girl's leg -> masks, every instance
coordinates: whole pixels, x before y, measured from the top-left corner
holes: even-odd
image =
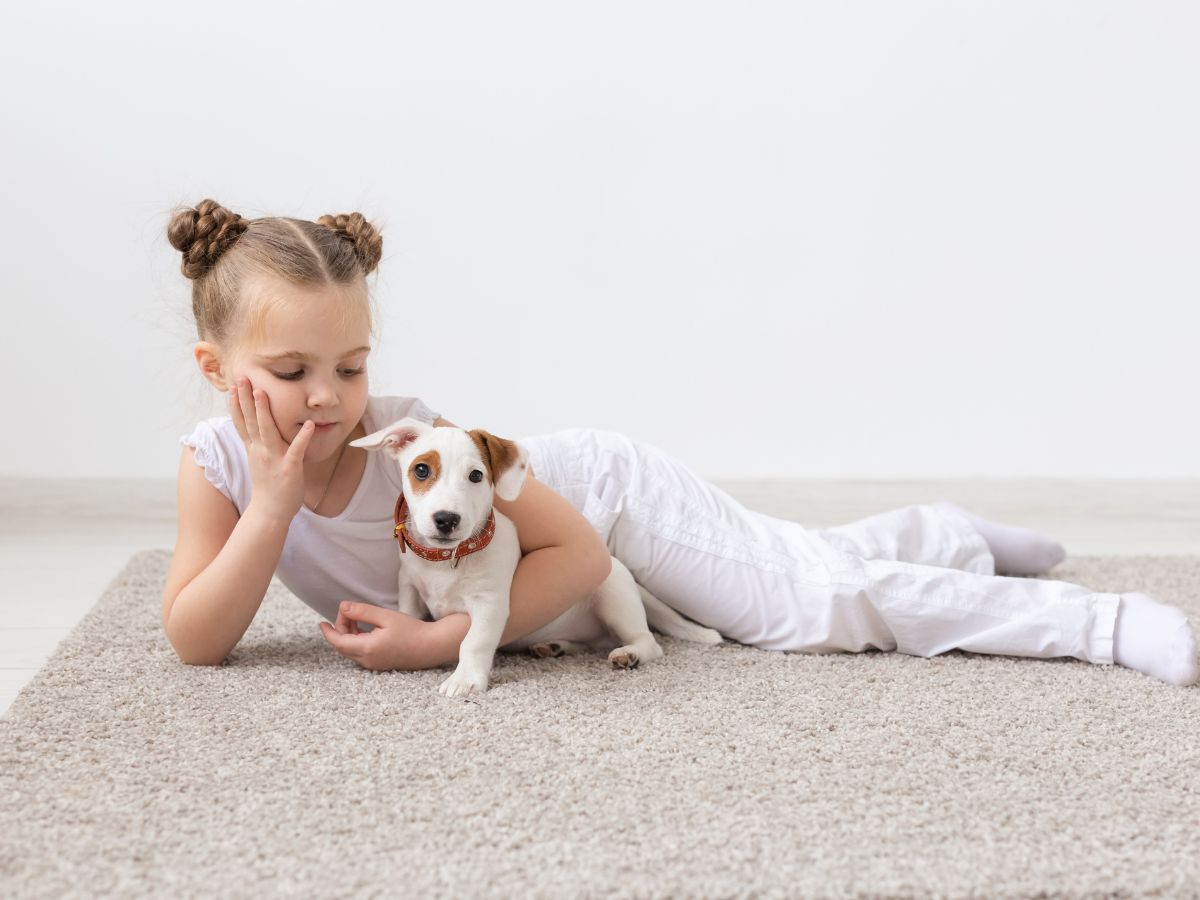
[[[765,649],[810,652],[893,650],[926,657],[955,649],[980,653],[1045,658],[1066,656],[1101,664],[1113,663],[1113,638],[1120,594],[1095,592],[1067,582],[1006,577],[887,559],[862,559],[794,523],[753,512],[664,452],[615,432],[576,429],[523,441],[533,455],[534,475],[560,492],[581,510],[640,584],[680,612],[736,641]]]
[[[1065,550],[1060,543],[1033,530],[989,521],[948,501],[911,506],[833,528],[815,530],[816,534],[842,551],[868,559],[888,559],[953,568],[989,575],[1029,576],[1047,572],[1066,558]]]
[[[963,570],[989,576],[996,574],[995,563],[987,542],[965,515],[959,514],[953,507],[930,504],[912,505],[875,515],[845,525],[821,529],[810,529],[811,533],[846,554],[866,559],[884,559]]]

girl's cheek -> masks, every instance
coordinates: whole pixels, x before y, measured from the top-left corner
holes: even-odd
[[[281,392],[276,384],[269,386],[264,378],[256,387],[263,391],[270,409],[277,416],[281,413],[285,412],[287,407],[287,397],[285,392]]]

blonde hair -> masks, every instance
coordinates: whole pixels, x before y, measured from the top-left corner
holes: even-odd
[[[208,198],[193,206],[174,210],[166,231],[171,245],[182,253],[182,274],[192,281],[192,308],[199,339],[215,343],[231,356],[264,338],[266,318],[274,310],[294,301],[262,289],[268,279],[306,289],[341,287],[340,326],[365,319],[373,338],[375,318],[364,278],[376,269],[382,254],[382,236],[360,213],[321,216],[316,222],[284,217],[245,218]]]

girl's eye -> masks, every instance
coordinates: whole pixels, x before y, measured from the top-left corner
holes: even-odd
[[[298,380],[304,373],[303,369],[289,373],[282,373],[272,372],[275,376],[284,380]],[[342,370],[343,375],[347,377],[352,377],[360,375],[366,371],[364,367],[359,369],[346,369]]]
[[[469,476],[469,480],[474,483],[477,483],[481,481],[483,477],[483,473],[479,470],[472,470]]]

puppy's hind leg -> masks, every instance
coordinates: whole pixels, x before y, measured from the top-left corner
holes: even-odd
[[[586,644],[563,640],[554,640],[535,643],[529,646],[528,651],[531,655],[539,658],[558,657],[565,655],[580,654],[590,649]]]
[[[594,594],[592,611],[621,641],[622,645],[611,651],[607,657],[616,668],[634,668],[641,662],[647,662],[660,658],[664,653],[650,630],[647,622],[646,613],[636,582],[626,566],[614,557],[610,575]]]

